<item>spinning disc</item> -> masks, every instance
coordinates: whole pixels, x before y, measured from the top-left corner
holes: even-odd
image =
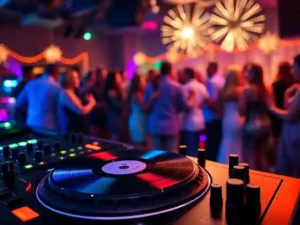
[[[98,152],[70,162],[55,169],[40,182],[37,189],[37,198],[45,207],[62,214],[74,217],[98,220],[114,220],[138,218],[155,215],[172,211],[192,203],[201,197],[208,189],[210,180],[207,172],[187,158],[180,155],[157,150],[148,151],[134,150],[113,150],[111,151]]]

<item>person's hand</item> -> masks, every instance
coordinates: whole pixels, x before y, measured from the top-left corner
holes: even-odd
[[[89,94],[85,96],[87,97],[86,98],[88,102],[92,104],[96,104],[96,101],[93,95]]]

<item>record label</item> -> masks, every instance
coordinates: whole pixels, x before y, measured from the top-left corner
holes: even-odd
[[[146,163],[140,161],[134,160],[121,160],[119,161],[111,162],[107,164],[102,167],[102,171],[108,174],[115,175],[123,175],[134,174],[142,171],[146,169],[147,166]]]

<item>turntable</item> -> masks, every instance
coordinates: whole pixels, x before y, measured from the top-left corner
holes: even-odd
[[[34,150],[30,153],[27,146],[9,149],[5,146],[5,153],[10,152],[9,159],[0,154],[2,174],[0,178],[0,209],[1,225],[20,225],[24,223],[31,225],[63,225],[68,224],[77,225],[82,224],[89,225],[114,224],[129,225],[176,225],[237,224],[241,225],[252,224],[297,224],[296,212],[300,185],[300,180],[250,170],[249,177],[244,173],[240,173],[241,169],[246,168],[247,164],[236,166],[239,162],[237,156],[233,156],[233,164],[229,166],[203,160],[203,151],[199,151],[201,158],[197,159],[188,157],[159,150],[142,150],[134,149],[129,145],[90,137],[71,134],[71,135],[38,140],[34,143],[30,142],[29,148]],[[25,154],[27,161],[19,161],[24,157],[17,157]],[[233,170],[235,179],[229,179]],[[250,212],[258,213],[255,217]],[[42,158],[36,156],[41,152]],[[27,167],[31,165],[30,169],[21,169]],[[251,184],[247,185],[249,179]]]

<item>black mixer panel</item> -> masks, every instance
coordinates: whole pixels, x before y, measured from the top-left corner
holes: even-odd
[[[103,149],[109,150],[118,148],[127,149],[132,147],[125,144],[119,144],[104,140],[92,138],[76,133],[68,133],[60,136],[50,137],[43,136],[43,138],[33,139],[26,139],[22,138],[14,139],[14,142],[9,141],[3,142],[0,148],[0,153],[1,171],[0,178],[5,178],[9,179],[9,177],[27,172],[29,172],[53,165],[59,163],[81,156],[97,152]]]

